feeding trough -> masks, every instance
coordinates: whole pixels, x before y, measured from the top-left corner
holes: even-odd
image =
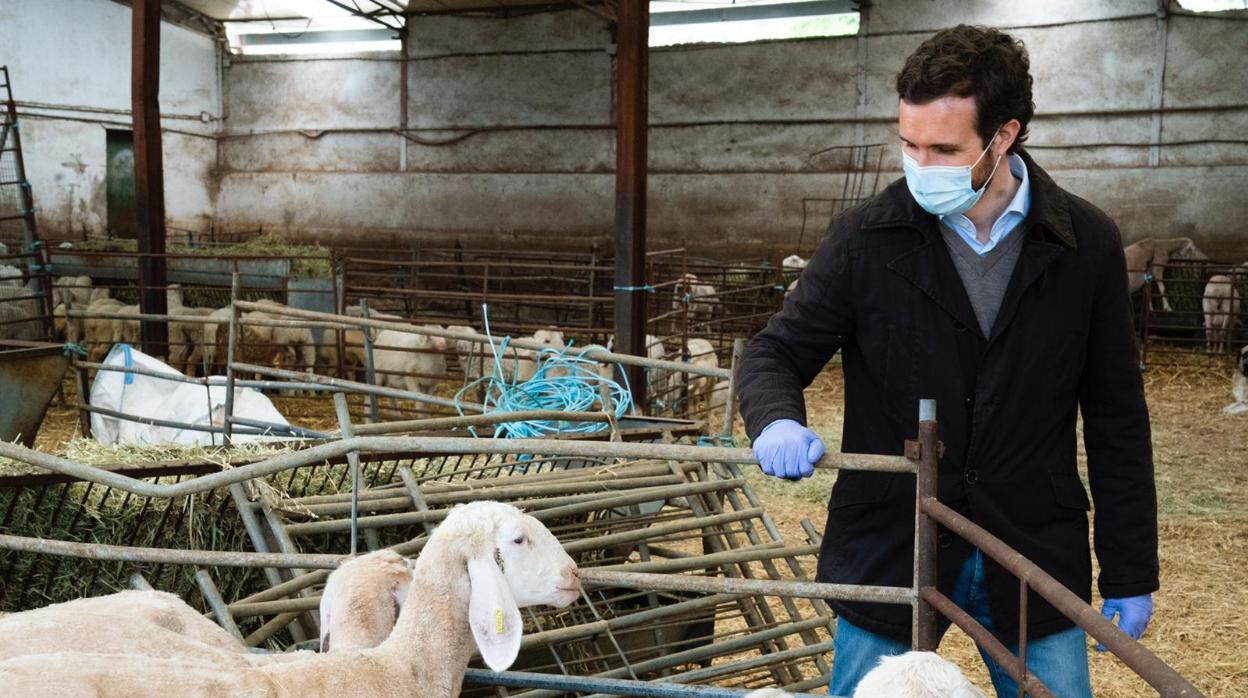
[[[2,340],[0,344],[0,441],[17,441],[31,447],[49,404],[65,373],[69,361],[61,344],[15,340]]]

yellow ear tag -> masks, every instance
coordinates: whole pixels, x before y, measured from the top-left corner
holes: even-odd
[[[496,609],[496,625],[495,630],[496,634],[503,634],[505,629],[504,616],[504,611],[501,609]]]

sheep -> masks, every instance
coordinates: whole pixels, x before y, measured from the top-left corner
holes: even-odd
[[[288,659],[283,655],[251,655],[248,647],[173,594],[148,589],[144,591],[127,590],[104,596],[85,598],[0,617],[0,659],[65,651],[168,657],[197,658],[241,666]],[[321,652],[343,652],[377,646],[391,633],[411,580],[411,572],[406,560],[392,550],[382,550],[344,562],[328,578],[321,600]],[[329,636],[335,639],[331,650]]]
[[[697,374],[688,374],[687,403],[691,411],[705,407],[715,387],[716,378]],[[718,359],[714,347],[707,339],[694,337],[687,340],[686,347],[688,362],[696,366],[707,368],[719,368]],[[685,374],[675,373],[670,380],[673,387],[678,386],[680,377]]]
[[[1241,303],[1238,290],[1229,276],[1219,274],[1211,277],[1205,287],[1202,302],[1206,340],[1205,345],[1206,350],[1216,353],[1225,353],[1228,349],[1234,327],[1237,323]]]
[[[507,382],[522,383],[533,378],[537,370],[537,362],[538,350],[508,346],[498,357],[498,362],[502,372],[501,379]],[[543,329],[524,339],[534,341],[552,349],[560,349],[566,346],[562,333],[554,329]],[[486,355],[487,366],[493,363],[493,355]]]
[[[53,281],[53,297],[54,305],[53,314],[56,337],[65,337],[67,341],[76,343],[83,335],[83,322],[81,318],[68,319],[68,309],[83,310],[89,306],[93,296],[92,279],[86,275],[75,277],[59,277]]]
[[[366,352],[364,344],[364,331],[359,329],[343,330],[344,353],[342,359],[344,372],[348,378],[359,380],[358,375],[363,372],[366,366]],[[322,342],[316,349],[317,358],[323,366],[336,368],[339,362],[338,347],[338,330],[324,329],[322,335]],[[405,318],[398,315],[369,311],[369,319],[399,322],[406,322]],[[346,314],[351,317],[362,317],[362,310],[356,307],[347,307]],[[375,344],[379,329],[368,328],[368,339]]]
[[[248,652],[245,645],[173,594],[152,590],[127,590],[104,596],[84,598],[0,617],[0,659],[57,652],[98,652],[141,655],[151,657],[202,657],[224,662]]]
[[[111,349],[114,341],[114,323],[111,319],[96,317],[96,315],[118,313],[125,305],[120,301],[107,297],[93,300],[86,309],[89,316],[83,320],[83,338],[87,346],[89,354],[89,360],[94,363],[99,363]]]
[[[379,550],[343,563],[331,573],[325,585],[320,602],[320,652],[343,652],[376,647],[388,637],[403,607],[411,580],[411,569],[404,558],[392,550]]]
[[[647,396],[655,396],[656,392],[662,391],[670,386],[670,378],[667,370],[658,368],[646,368]],[[647,358],[654,360],[663,360],[667,358],[666,348],[661,338],[647,334],[645,340]],[[611,334],[608,339],[607,349],[612,350],[615,344],[615,335]],[[612,376],[608,372],[607,377]]]
[[[14,266],[6,264],[0,264],[0,286],[8,286],[18,288],[24,287],[24,275],[20,269]]]
[[[883,657],[878,665],[862,678],[851,698],[984,698],[984,694],[969,682],[956,666],[932,652],[911,651],[899,656]],[[792,698],[792,694],[776,688],[765,688],[750,692],[744,698]]]
[[[383,698],[418,695],[430,698],[456,698],[475,648],[493,671],[506,670],[519,653],[523,623],[519,608],[542,604],[564,608],[581,595],[578,569],[553,535],[540,522],[509,505],[496,502],[480,501],[456,507],[428,540],[413,569],[407,599],[393,631],[381,645],[366,650],[320,654],[298,653],[293,660],[240,668],[213,661],[71,652],[61,652],[14,658],[0,662],[0,682],[9,694],[26,696],[115,695],[160,698],[170,695],[247,695],[252,696],[365,695]]]
[[[0,339],[36,340],[40,338],[43,332],[42,323],[37,319],[43,314],[42,305],[34,290],[26,286],[13,287],[0,285]]]
[[[901,655],[881,658],[880,663],[859,681],[852,698],[984,698],[984,694],[971,684],[957,667],[933,652],[912,651]]]
[[[1223,409],[1223,413],[1230,415],[1248,413],[1248,345],[1241,349],[1235,369],[1232,384],[1232,395],[1235,401]]]
[[[1128,273],[1128,293],[1134,293],[1142,288],[1150,275],[1155,283],[1165,311],[1170,313],[1171,307],[1165,294],[1164,275],[1165,266],[1170,259],[1207,259],[1190,238],[1180,237],[1179,238],[1157,239],[1152,238],[1141,240],[1126,247],[1124,251]]]
[[[388,330],[384,330],[378,333],[374,347],[374,368],[376,372],[376,382],[380,385],[433,395],[447,370],[446,358],[443,352],[447,351],[448,343],[445,337]],[[433,325],[423,327],[441,331],[441,327]]]
[[[792,254],[784,258],[781,263],[782,269],[789,270],[800,270],[805,268],[808,264],[808,260],[796,254]]]
[[[83,309],[90,303],[93,290],[91,276],[77,276],[75,277],[59,277],[53,280],[54,299],[57,304],[70,302],[75,309]]]
[[[696,318],[708,318],[712,316],[719,302],[716,290],[712,284],[702,282],[695,274],[685,273],[677,281],[673,291],[672,310],[678,312],[688,305],[690,315]]]
[[[262,311],[245,312],[240,316],[239,335],[236,339],[236,360],[248,363],[272,365],[289,364],[302,372],[311,373],[315,366],[318,349],[311,331],[308,327],[279,327],[249,323],[265,320],[282,320],[287,318],[278,314]],[[227,307],[210,312],[207,317],[215,322],[204,325],[203,352],[213,373],[224,373],[228,359],[228,330],[233,308]],[[261,300],[259,304],[273,307],[285,307],[275,302]]]
[[[196,367],[207,358],[207,324],[192,321],[196,318],[207,318],[217,311],[210,308],[195,308],[179,307],[170,311],[173,316],[187,318],[187,321],[170,321],[169,326],[169,339],[170,345],[169,364],[189,376],[194,375]]]

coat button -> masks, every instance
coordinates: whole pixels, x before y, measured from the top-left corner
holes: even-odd
[[[964,477],[967,484],[973,485],[978,482],[978,474],[977,470],[973,469],[968,469],[965,473]]]
[[[940,548],[948,548],[951,544],[952,540],[952,536],[948,533],[940,533],[937,537],[937,543]]]
[[[955,321],[953,325],[954,329],[958,332],[964,332],[967,330],[967,326],[963,322],[959,321]]]

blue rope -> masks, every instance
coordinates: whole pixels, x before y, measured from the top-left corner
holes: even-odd
[[[640,286],[631,286],[617,285],[613,286],[613,290],[618,291],[640,291],[652,293],[656,291],[655,286],[648,284]]]
[[[622,385],[597,373],[599,362],[583,357],[588,348],[577,350],[571,346],[543,349],[534,358],[538,366],[533,377],[523,382],[516,382],[514,369],[510,381],[504,379],[502,356],[511,338],[505,335],[497,345],[489,327],[488,305],[482,304],[485,334],[489,337],[494,366],[493,373],[471,382],[457,392],[454,398],[457,411],[463,415],[461,404],[464,395],[481,385],[485,385],[485,413],[512,412],[533,410],[592,411],[601,408],[600,390],[605,386],[608,409],[618,419],[628,414],[632,406],[631,392],[626,382]],[[498,424],[495,428],[494,437],[529,438],[568,433],[592,433],[610,429],[609,423],[572,422],[561,420],[530,420]],[[518,367],[519,357],[513,355],[514,366]],[[470,429],[475,437],[477,431]]]
[[[64,356],[69,357],[75,354],[82,358],[86,358],[89,356],[88,352],[82,344],[65,342],[63,346],[63,350]]]

